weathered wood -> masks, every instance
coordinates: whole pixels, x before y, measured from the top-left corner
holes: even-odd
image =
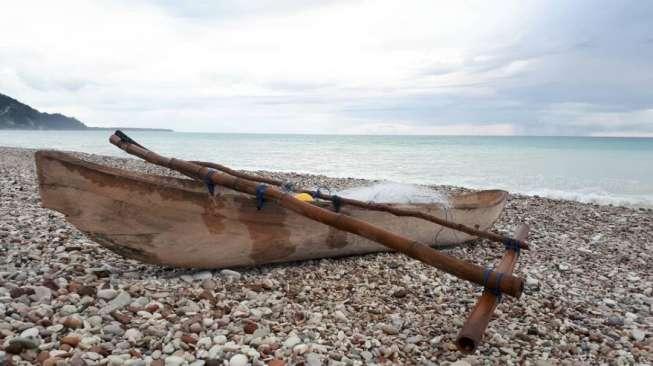
[[[490,291],[484,290],[459,333],[456,343],[460,351],[464,353],[470,353],[474,352],[480,343],[494,311],[500,300],[497,296]],[[515,250],[507,249],[495,271],[506,274],[512,274],[518,259],[519,255]],[[523,243],[527,240],[529,229],[528,225],[522,224],[517,230],[514,237]]]
[[[447,255],[416,241],[404,237],[374,226],[366,222],[301,201],[273,186],[268,186],[263,195],[267,200],[275,200],[282,206],[311,219],[350,233],[365,237],[460,278],[480,285],[484,284],[484,268]],[[259,184],[255,182],[223,173],[209,175],[210,168],[183,160],[165,157],[126,141],[115,135],[111,135],[110,142],[128,153],[142,158],[151,163],[173,169],[187,175],[241,192],[256,195]],[[499,283],[500,291],[511,296],[519,297],[523,289],[523,280],[513,275],[505,275]],[[488,278],[493,284],[498,278],[498,274],[493,272]]]

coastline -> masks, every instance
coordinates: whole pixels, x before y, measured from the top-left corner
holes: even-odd
[[[40,349],[21,353],[28,364],[47,351],[48,357],[79,358],[91,365],[109,357],[117,363],[139,359],[155,365],[160,360],[177,357],[190,363],[200,359],[228,359],[242,353],[251,363],[280,358],[291,364],[299,362],[344,364],[384,360],[396,363],[462,362],[458,365],[542,360],[550,359],[586,362],[650,362],[653,349],[653,274],[648,267],[653,260],[653,211],[512,194],[495,230],[510,234],[521,221],[531,226],[531,250],[522,252],[516,273],[528,280],[524,297],[500,304],[476,355],[461,355],[452,343],[481,290],[399,254],[389,253],[221,271],[194,271],[167,269],[123,259],[91,241],[64,220],[61,214],[40,208],[31,149],[0,147],[0,237],[1,241],[0,298],[0,343],[5,349],[10,339],[37,328]],[[341,189],[367,184],[367,180],[288,173],[259,172],[306,186],[321,185]],[[482,239],[446,252],[485,265],[498,262],[503,249]],[[86,154],[81,154],[86,160],[165,175],[165,170],[137,160]],[[108,304],[126,298],[130,299],[118,316],[101,313]],[[66,350],[61,341],[63,336],[78,336],[78,347]],[[458,187],[438,186],[448,192],[466,190]],[[31,287],[35,294],[14,296]],[[83,323],[77,328],[69,326],[77,319]]]

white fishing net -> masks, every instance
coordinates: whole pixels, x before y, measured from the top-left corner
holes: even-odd
[[[347,189],[335,193],[342,197],[359,200],[365,202],[388,203],[423,204],[440,204],[448,208],[449,204],[447,195],[430,188],[423,186],[407,184],[387,182],[383,182],[374,185]]]

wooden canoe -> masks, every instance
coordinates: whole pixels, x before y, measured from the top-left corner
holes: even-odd
[[[42,206],[64,213],[68,221],[96,242],[123,256],[149,263],[188,268],[224,268],[388,251],[386,247],[358,236],[343,232],[285,209],[274,202],[267,202],[259,212],[254,197],[216,186],[217,194],[211,197],[203,184],[194,180],[146,174],[109,167],[82,160],[62,152],[43,150],[35,154]],[[483,230],[489,229],[503,210],[507,196],[504,190],[488,190],[451,197],[448,210],[437,204],[397,205],[403,207],[422,210],[439,217]],[[470,240],[475,237],[416,218],[395,216],[389,213],[344,206],[341,212],[421,242],[437,247],[454,245]]]

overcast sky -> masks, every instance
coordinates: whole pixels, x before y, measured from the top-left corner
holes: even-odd
[[[396,1],[193,1],[181,6],[177,1],[20,1],[3,5],[0,26],[0,91],[42,110],[74,116],[91,126],[169,127],[179,131],[301,133],[613,135],[653,136],[653,3],[649,1]]]

